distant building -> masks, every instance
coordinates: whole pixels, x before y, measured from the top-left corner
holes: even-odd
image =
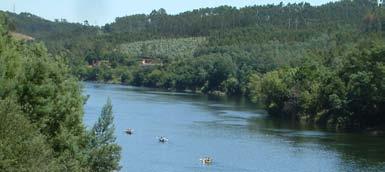
[[[148,58],[144,58],[141,60],[141,64],[144,65],[151,65],[155,63],[156,62],[152,59]]]
[[[159,59],[156,59],[148,57],[143,57],[140,62],[141,65],[144,66],[151,66],[158,65],[162,65],[162,64]]]
[[[107,60],[98,60],[94,61],[90,67],[97,67],[103,65],[108,66],[106,67],[110,67],[110,62]]]

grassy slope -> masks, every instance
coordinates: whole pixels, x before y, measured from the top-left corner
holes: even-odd
[[[34,40],[34,38],[30,36],[23,34],[15,32],[11,32],[9,33],[14,39],[19,40],[27,41]]]

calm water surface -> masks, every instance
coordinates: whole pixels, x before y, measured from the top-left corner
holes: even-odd
[[[257,109],[246,101],[224,98],[218,98],[192,94],[165,92],[150,89],[122,86],[85,83],[84,94],[91,96],[85,107],[85,122],[89,127],[95,122],[108,97],[112,100],[115,118],[117,141],[123,148],[121,164],[122,171],[137,172],[217,172],[298,171],[385,171],[385,137],[368,136],[361,134],[340,134],[307,128],[297,125],[269,119],[263,111]],[[202,165],[198,160],[205,155],[214,157],[214,163],[209,166]],[[155,137],[165,135],[171,140],[165,144],[160,144]],[[133,128],[136,132],[129,137],[123,131],[127,128]]]

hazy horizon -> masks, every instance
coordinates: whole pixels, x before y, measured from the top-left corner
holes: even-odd
[[[304,0],[221,0],[223,1],[216,0],[212,0],[208,2],[204,0],[195,0],[192,2],[182,2],[175,0],[170,0],[166,2],[162,2],[153,0],[141,0],[143,1],[133,0],[129,2],[122,0],[84,0],[80,1],[74,0],[59,1],[61,2],[46,0],[3,0],[0,4],[0,10],[8,11],[17,13],[24,12],[28,12],[39,16],[49,20],[60,19],[65,19],[70,22],[79,22],[81,23],[87,19],[91,25],[102,25],[113,22],[117,16],[119,17],[136,14],[147,14],[156,9],[164,8],[168,14],[177,14],[186,11],[190,11],[194,9],[209,7],[215,7],[223,5],[227,5],[237,7],[237,8],[254,5],[277,4],[281,2],[285,4],[290,3],[295,3],[304,2]],[[333,2],[337,0],[306,0],[313,5],[321,5],[329,2]]]

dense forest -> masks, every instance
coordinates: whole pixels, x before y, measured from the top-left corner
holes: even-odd
[[[187,90],[209,94],[247,96],[254,101],[262,102],[271,116],[296,120],[339,130],[365,129],[383,127],[385,123],[385,79],[385,41],[384,37],[385,25],[385,8],[378,4],[376,0],[344,0],[319,6],[312,6],[307,3],[265,5],[240,8],[225,6],[214,8],[204,8],[169,16],[164,9],[155,10],[149,14],[141,14],[116,18],[115,22],[100,26],[92,26],[86,21],[82,23],[69,23],[64,19],[49,21],[29,13],[16,14],[5,12],[8,17],[10,31],[26,34],[44,42],[49,53],[63,57],[62,62],[68,65],[71,73],[82,80],[126,84],[175,90]]]
[[[83,123],[83,105],[86,100],[82,93],[81,84],[75,79],[61,56],[49,54],[42,43],[18,41],[11,37],[9,29],[14,28],[5,15],[0,13],[0,129],[0,171],[45,171],[49,172],[56,171],[113,171],[119,169],[120,147],[115,142],[113,117],[111,104],[109,100],[102,112],[98,122],[90,129],[86,129]]]

